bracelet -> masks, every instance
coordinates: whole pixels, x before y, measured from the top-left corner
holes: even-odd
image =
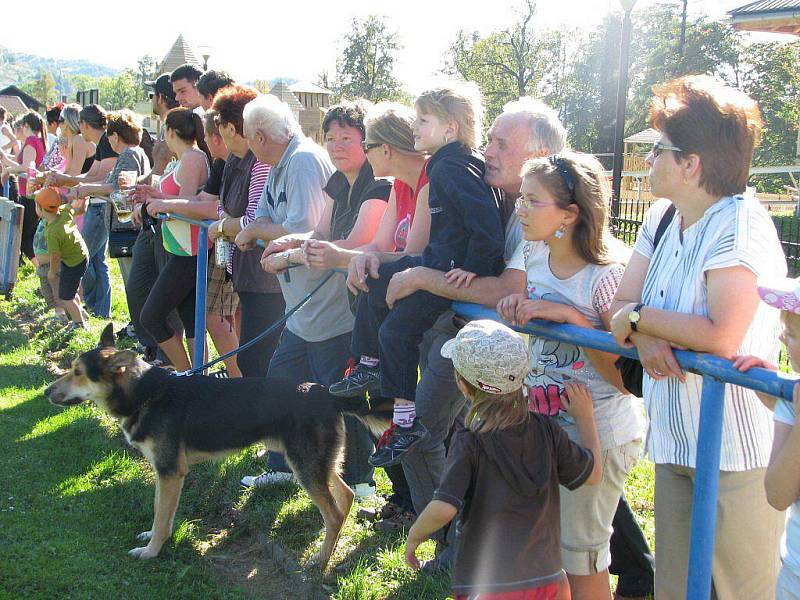
[[[222,217],[219,224],[218,231],[219,235],[224,238],[225,237],[224,228],[226,217]]]

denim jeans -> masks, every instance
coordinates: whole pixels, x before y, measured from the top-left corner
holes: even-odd
[[[267,376],[295,380],[299,382],[309,381],[326,385],[339,381],[343,376],[349,356],[350,332],[321,342],[308,342],[284,328],[278,347],[274,353],[269,365]],[[361,483],[374,483],[373,476],[374,471],[368,463],[368,458],[373,450],[372,438],[366,427],[354,417],[346,416],[345,420],[346,436],[345,461],[343,479],[350,485]],[[272,471],[291,472],[281,453],[269,452],[268,466]]]
[[[111,289],[108,265],[106,261],[106,254],[108,242],[108,227],[106,221],[104,205],[90,205],[86,207],[86,212],[83,222],[82,234],[88,250],[87,269],[82,281],[84,300],[89,310],[95,315],[102,318],[109,318],[111,313]]]
[[[359,301],[353,333],[352,351],[356,359],[362,355],[380,358],[381,372],[381,396],[415,401],[417,385],[417,368],[420,362],[419,347],[425,333],[432,328],[442,314],[448,311],[451,303],[449,299],[423,291],[418,291],[397,302],[391,312],[385,302],[387,285],[394,274],[421,264],[420,257],[404,257],[397,261],[383,264],[379,270],[379,279],[368,281],[370,289],[365,298]]]

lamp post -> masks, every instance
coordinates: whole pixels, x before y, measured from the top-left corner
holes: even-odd
[[[619,0],[624,12],[622,24],[616,109],[612,186],[612,204],[611,211],[614,218],[619,217],[619,209],[623,163],[623,145],[626,105],[628,86],[628,75],[631,29],[631,13],[637,0]]]

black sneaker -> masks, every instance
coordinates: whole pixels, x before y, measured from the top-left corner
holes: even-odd
[[[333,396],[348,397],[356,397],[365,395],[366,392],[376,390],[380,388],[381,379],[379,366],[371,367],[359,363],[344,379],[330,386],[329,391]]]
[[[415,418],[412,426],[408,428],[400,427],[393,423],[391,427],[383,434],[377,445],[377,449],[368,459],[369,464],[374,467],[384,467],[399,464],[403,454],[411,450],[416,443],[428,437],[429,433],[419,419]]]

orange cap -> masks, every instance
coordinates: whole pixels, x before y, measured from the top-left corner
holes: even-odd
[[[35,199],[36,203],[39,205],[40,209],[46,212],[55,213],[61,205],[61,198],[58,192],[55,188],[48,187],[43,189],[36,194]]]

